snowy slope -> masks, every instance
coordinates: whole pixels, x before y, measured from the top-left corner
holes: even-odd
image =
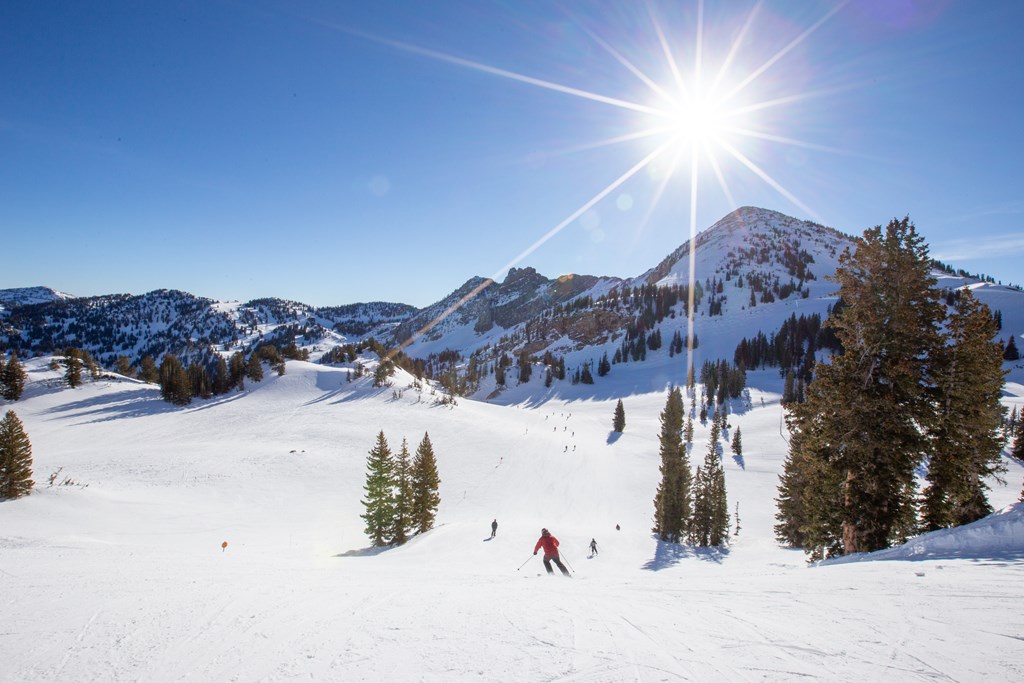
[[[733,427],[743,428],[744,459],[724,458],[731,509],[738,503],[742,529],[726,551],[699,551],[660,545],[649,534],[658,465],[656,437],[664,392],[643,388],[640,374],[615,373],[608,378],[609,396],[543,400],[504,406],[462,399],[454,406],[439,406],[429,388],[417,391],[400,371],[393,386],[374,389],[367,378],[348,384],[343,370],[298,362],[239,393],[177,409],[160,401],[155,387],[110,380],[62,390],[42,360],[33,360],[25,398],[14,405],[32,440],[38,490],[29,498],[0,503],[0,572],[4,609],[0,651],[7,656],[0,680],[279,680],[297,678],[355,681],[464,681],[775,680],[808,677],[836,680],[1021,680],[1019,636],[1024,630],[1020,506],[1008,512],[1011,532],[975,553],[962,541],[959,553],[808,568],[801,553],[778,548],[772,537],[775,487],[785,450],[777,392],[755,389],[734,407]],[[394,449],[405,436],[413,449],[428,430],[440,463],[442,503],[436,529],[395,550],[370,551],[359,517],[367,451],[382,428]],[[558,535],[575,579],[547,578],[532,551],[541,525]],[[1024,470],[1011,462],[1007,486],[994,485],[993,504],[1000,509],[1017,499]],[[615,395],[624,397],[628,427],[619,438],[609,434]],[[708,429],[699,426],[691,459],[703,457]],[[777,384],[777,372],[751,373],[754,387]],[[600,554],[589,558],[586,545],[595,537]],[[489,539],[492,518],[500,522],[496,539]]]

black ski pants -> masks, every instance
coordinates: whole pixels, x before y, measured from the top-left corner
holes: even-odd
[[[549,556],[545,555],[543,558],[543,563],[548,574],[553,574],[554,572],[551,566],[551,562],[555,563],[562,573],[563,575],[568,576],[570,575],[568,571],[561,561],[558,555]]]

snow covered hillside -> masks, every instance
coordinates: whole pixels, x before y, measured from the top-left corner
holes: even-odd
[[[733,404],[732,429],[743,429],[744,458],[725,457],[730,512],[738,511],[740,529],[725,551],[702,551],[659,544],[649,534],[659,463],[656,438],[666,376],[679,376],[679,357],[658,365],[631,364],[584,395],[532,393],[502,405],[464,399],[447,406],[399,370],[391,387],[374,388],[369,377],[347,383],[345,370],[298,361],[247,390],[177,408],[160,400],[157,388],[132,381],[103,380],[63,389],[43,358],[26,362],[30,380],[23,399],[13,405],[32,440],[37,490],[27,498],[0,503],[0,581],[3,609],[0,680],[152,680],[537,681],[790,680],[1024,680],[1020,641],[1024,628],[1024,508],[1019,504],[967,528],[933,535],[858,562],[807,567],[802,553],[779,548],[773,538],[775,488],[786,450],[776,371],[751,372],[748,394]],[[360,516],[367,453],[381,429],[394,449],[405,437],[413,448],[428,431],[440,468],[442,500],[435,529],[394,550],[371,551]],[[559,537],[574,578],[547,577],[532,549],[543,526]],[[1019,497],[1024,468],[1010,461],[1006,485],[993,484],[992,503],[1003,509]],[[609,431],[617,397],[623,397],[627,426],[621,437]],[[698,426],[691,460],[703,457],[709,428]],[[1006,402],[1024,403],[1024,386],[1009,382]],[[496,539],[490,539],[491,519],[499,521]]]

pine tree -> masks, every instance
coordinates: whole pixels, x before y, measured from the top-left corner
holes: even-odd
[[[410,457],[407,440],[403,437],[400,449],[395,459],[395,486],[394,523],[391,535],[392,542],[397,545],[404,544],[413,532],[413,524],[412,515],[414,498]]]
[[[159,366],[159,381],[162,398],[166,401],[178,405],[187,405],[191,402],[192,394],[191,385],[188,374],[181,365],[177,357],[173,354],[167,353]]]
[[[81,385],[82,381],[81,372],[82,368],[81,353],[79,349],[71,347],[65,350],[62,361],[65,368],[64,380],[70,388],[75,388]]]
[[[598,375],[602,377],[606,376],[610,372],[611,364],[608,358],[607,352],[605,352],[601,358],[598,364]]]
[[[687,418],[684,430],[684,440],[686,444],[691,444],[693,440],[694,432],[694,427],[692,415],[686,417]]]
[[[2,395],[4,399],[11,401],[16,401],[20,399],[23,393],[27,376],[25,371],[18,359],[16,352],[12,351],[9,361],[4,363],[0,357],[0,365],[2,365],[2,370],[0,370],[0,386],[2,386]]]
[[[1000,402],[1003,379],[1001,345],[995,338],[997,331],[995,321],[986,306],[978,301],[968,289],[961,292],[947,326],[950,343],[942,347],[934,356],[934,387],[936,410],[934,425],[930,433],[932,444],[927,478],[928,484],[924,492],[921,511],[924,530],[928,531],[970,523],[991,513],[992,508],[987,499],[987,478],[1006,471],[1001,461],[1002,437],[1000,432],[1004,411]]]
[[[115,369],[119,375],[120,374],[126,377],[130,377],[132,369],[131,361],[126,355],[118,355],[115,361]]]
[[[613,431],[620,433],[624,431],[625,423],[625,415],[624,408],[621,398],[617,402],[614,413],[613,424]]]
[[[679,387],[673,387],[669,392],[664,410],[661,414],[661,429],[659,437],[661,460],[660,471],[662,476],[654,501],[655,511],[653,532],[663,541],[679,543],[685,539],[692,514],[691,486],[692,476],[686,450],[681,438],[683,410],[683,401]]]
[[[780,490],[780,527],[791,531],[795,526],[807,552],[850,553],[878,550],[905,539],[913,531],[915,510],[915,470],[928,444],[920,426],[931,424],[934,410],[925,389],[929,379],[930,359],[942,346],[938,327],[945,309],[937,300],[926,245],[907,218],[868,230],[858,239],[855,253],[844,252],[834,277],[844,306],[827,321],[844,349],[827,363],[818,363],[815,380],[807,387],[806,402],[790,404],[791,428],[802,437],[793,439],[783,484],[825,488],[812,491]],[[787,519],[793,505],[801,510],[802,520]],[[840,510],[840,529],[834,528],[833,509]],[[792,453],[793,443],[804,451]],[[803,466],[808,472],[792,471]]]
[[[1015,336],[1011,335],[1008,341],[1005,349],[1003,355],[1004,360],[1009,361],[1014,361],[1019,360],[1020,354],[1015,341]]]
[[[196,396],[200,398],[206,399],[211,397],[213,393],[209,376],[204,366],[197,362],[192,362],[187,369],[187,375],[189,380],[191,396]]]
[[[366,523],[365,532],[369,537],[374,547],[387,546],[391,541],[391,534],[394,527],[395,511],[395,463],[383,431],[378,434],[375,446],[368,453],[366,482],[364,486],[365,498],[361,501],[366,511],[361,517]]]
[[[230,358],[228,364],[228,373],[229,383],[231,387],[236,388],[240,391],[244,390],[244,383],[246,368],[246,364],[244,354],[240,351],[236,351]]]
[[[414,526],[419,533],[424,533],[432,528],[440,501],[439,490],[440,480],[438,474],[436,461],[429,435],[426,432],[416,451],[412,467],[412,480],[413,496],[412,517]]]
[[[223,356],[218,355],[214,365],[214,374],[212,382],[212,390],[215,395],[223,394],[230,390],[231,386],[227,364]]]
[[[21,497],[29,494],[34,484],[32,478],[32,454],[30,442],[21,422],[13,410],[8,410],[0,423],[0,499],[12,499]]]
[[[153,356],[147,354],[140,362],[138,377],[141,381],[148,383],[155,383],[159,381],[159,373]]]
[[[245,367],[245,376],[253,382],[261,382],[264,375],[261,361],[257,352],[252,352],[247,361]]]
[[[734,434],[731,445],[731,449],[734,455],[738,458],[742,458],[742,449],[741,432],[740,427],[737,427]]]
[[[590,385],[594,384],[594,379],[590,369],[590,363],[584,363],[581,371],[580,380],[581,383]]]
[[[693,493],[693,516],[689,532],[690,543],[701,547],[720,546],[727,540],[729,533],[729,521],[728,506],[725,488],[724,470],[718,453],[719,443],[713,430],[703,465],[698,467],[694,480]]]

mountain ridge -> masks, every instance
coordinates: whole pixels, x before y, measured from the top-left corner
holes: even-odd
[[[270,297],[242,303],[217,301],[174,290],[157,290],[141,295],[119,294],[75,298],[44,286],[0,291],[0,348],[17,350],[20,356],[56,352],[71,345],[85,348],[106,366],[122,355],[137,364],[145,354],[158,359],[167,353],[208,362],[215,356],[267,344],[306,347],[315,359],[332,348],[373,338],[388,348],[402,348],[411,357],[428,358],[454,353],[463,360],[472,358],[490,374],[503,356],[558,354],[570,368],[595,363],[604,354],[625,353],[638,336],[647,342],[653,332],[666,339],[686,332],[686,302],[678,297],[690,289],[689,239],[641,275],[629,278],[571,274],[550,279],[528,266],[511,268],[502,283],[475,275],[443,299],[423,308],[388,301],[321,307]],[[842,250],[855,246],[855,238],[834,229],[767,209],[741,206],[696,235],[693,280],[696,332],[706,350],[699,355],[729,358],[740,339],[760,332],[771,335],[790,314],[828,314],[837,287],[825,277],[835,271]],[[937,271],[938,288],[972,287],[995,310],[1000,310],[1009,333],[1024,331],[1024,293],[946,271]],[[656,300],[659,290],[672,301]]]

